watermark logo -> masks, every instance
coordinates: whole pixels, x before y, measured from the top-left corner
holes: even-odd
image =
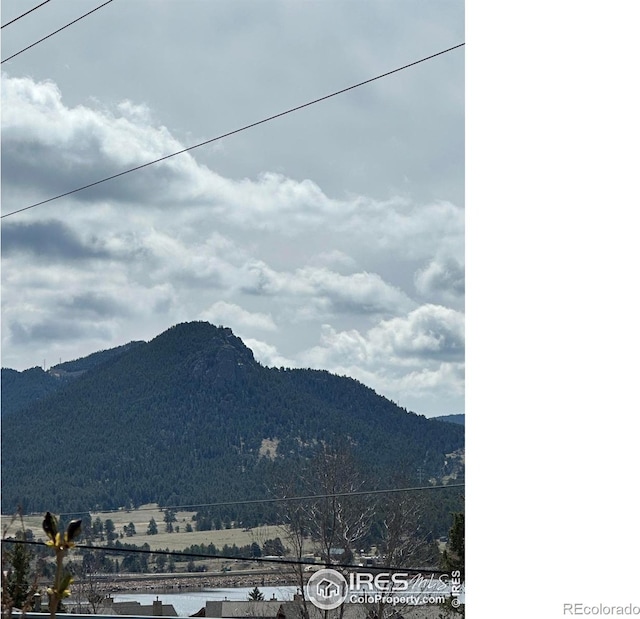
[[[315,606],[322,610],[334,610],[344,603],[359,604],[370,604],[411,605],[444,604],[447,598],[445,594],[449,589],[451,597],[451,605],[455,608],[460,606],[460,597],[462,593],[462,585],[459,572],[453,572],[450,580],[444,573],[437,578],[432,574],[427,578],[420,576],[411,576],[407,573],[380,573],[375,575],[368,573],[350,573],[347,578],[336,570],[326,568],[313,573],[306,586],[307,597]]]
[[[454,608],[458,608],[460,605],[460,596],[462,592],[461,573],[459,570],[455,570],[450,574],[452,575],[451,582],[451,604]]]
[[[322,610],[332,610],[337,608],[343,604],[347,597],[347,591],[348,587],[347,582],[343,575],[335,570],[331,569],[321,569],[312,575],[307,584],[307,595],[309,599],[314,605]]]

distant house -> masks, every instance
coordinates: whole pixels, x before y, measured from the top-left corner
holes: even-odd
[[[324,619],[324,612],[314,607],[311,602],[307,600],[307,610],[309,614],[304,613],[302,598],[298,593],[293,601],[279,601],[274,599],[262,601],[207,601],[206,606],[190,616],[194,617],[216,619],[300,619],[306,617],[312,619]],[[75,611],[82,613],[83,617],[93,616],[97,619],[110,619],[122,615],[139,618],[144,617],[178,617],[172,604],[164,604],[158,599],[150,605],[144,605],[137,602],[114,602],[112,598],[106,598],[97,615],[93,615],[87,610]],[[401,614],[395,614],[396,619],[437,619],[441,617],[442,608],[437,603],[420,606],[403,606]],[[373,615],[367,615],[365,607],[361,604],[346,602],[339,612],[343,619],[374,619]],[[24,619],[42,619],[43,614],[27,613]],[[71,619],[74,614],[62,614],[60,618]],[[339,615],[337,610],[335,615],[330,615],[329,619],[334,619]],[[18,618],[19,610],[13,616]],[[326,594],[330,595],[328,586]]]
[[[111,615],[115,614],[120,615],[147,616],[152,617],[154,616],[175,617],[179,616],[172,604],[163,604],[161,600],[157,599],[149,605],[144,605],[136,601],[130,601],[116,602],[110,597],[106,597],[102,604],[102,607],[98,609],[98,614]]]
[[[349,554],[347,550],[343,548],[329,548],[329,557],[331,561],[343,561],[349,558]]]
[[[207,601],[205,608],[192,616],[223,619],[299,619],[304,616],[302,612],[302,603],[299,598],[297,601]],[[404,607],[401,614],[404,619],[438,619],[442,610],[436,604],[426,606]],[[363,619],[367,616],[362,604],[354,604],[346,603],[343,608],[342,613],[343,619]],[[324,612],[314,607],[308,600],[307,604],[311,619],[324,617]],[[332,614],[330,618],[336,616]]]

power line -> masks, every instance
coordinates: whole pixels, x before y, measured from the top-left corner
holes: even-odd
[[[0,27],[0,30],[24,17],[30,13],[41,7],[51,1],[49,0],[45,0],[45,1],[36,6],[15,18]]]
[[[82,544],[74,544],[74,548],[114,554],[124,554],[128,553],[148,555],[161,555],[175,557],[184,557],[202,559],[216,559],[247,562],[270,563],[281,565],[300,565],[320,567],[323,563],[293,559],[257,557],[243,557],[181,551],[155,550],[140,548],[123,548]],[[434,569],[386,566],[366,566],[367,570],[422,573],[439,573],[441,570]],[[46,543],[41,541],[11,539],[3,538],[0,542],[8,544],[19,544],[41,546],[46,547]],[[325,564],[333,568],[354,569],[362,569],[364,566],[331,562]]]
[[[107,0],[107,1],[76,19],[72,21],[55,31],[49,34],[5,59],[0,62],[2,64],[12,59],[35,46],[65,29],[91,14],[102,8],[114,0]]]
[[[0,219],[34,208],[53,201],[125,175],[195,149],[249,129],[310,106],[401,71],[462,47],[466,43],[462,43],[408,64],[324,96],[242,127],[173,153],[88,184],[17,210],[1,215]]]
[[[453,484],[434,486],[425,486],[349,492],[301,496],[243,500],[189,505],[159,507],[142,507],[130,511],[153,511],[170,509],[183,511],[206,507],[215,507],[275,503],[281,502],[313,500],[338,497],[348,497],[368,495],[387,494],[449,488],[465,487],[464,483]],[[104,514],[111,513],[120,513],[127,510],[117,509],[96,511],[79,511],[60,513],[59,516],[66,516],[96,513]]]

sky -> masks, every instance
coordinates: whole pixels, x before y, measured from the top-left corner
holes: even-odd
[[[246,334],[281,356],[304,365],[303,355],[318,350],[393,386],[445,365],[433,355],[413,356],[398,346],[410,326],[419,327],[413,310],[438,305],[465,316],[465,399],[472,411],[466,421],[466,562],[469,573],[484,574],[474,588],[473,608],[497,619],[565,616],[567,602],[597,609],[599,604],[640,605],[636,595],[640,529],[633,526],[638,464],[640,297],[635,283],[640,262],[637,146],[640,141],[640,91],[636,82],[638,3],[616,0],[607,4],[545,0],[532,4],[500,0],[468,1],[465,10],[456,1],[292,3],[288,5],[253,3],[251,16],[233,16],[233,4],[219,2],[215,46],[237,41],[225,55],[209,53],[186,66],[177,50],[199,45],[195,30],[212,25],[169,15],[165,31],[157,21],[172,4],[157,2],[150,21],[146,3],[122,2],[115,15],[141,7],[142,15],[128,21],[108,15],[118,0],[98,13],[1,67],[7,78],[51,79],[58,87],[67,109],[107,110],[115,124],[123,100],[152,117],[151,129],[163,128],[182,145],[204,139],[333,90],[426,55],[466,39],[465,54],[455,52],[340,98],[192,153],[199,165],[247,188],[268,171],[296,182],[313,181],[335,210],[333,219],[317,202],[303,213],[319,222],[311,232],[297,209],[288,212],[288,237],[281,228],[268,257],[264,245],[283,214],[274,210],[257,231],[254,219],[232,221],[218,193],[215,231],[234,248],[240,248],[288,279],[287,310],[297,312],[292,284],[311,261],[282,266],[273,255],[278,247],[290,262],[303,250],[311,254],[318,235],[358,263],[338,270],[335,251],[327,279],[336,287],[341,275],[370,273],[408,297],[413,306],[386,315],[337,313],[303,325],[282,317],[278,294],[250,296],[261,308],[242,304],[237,294],[223,300],[254,314],[270,316],[276,328]],[[129,198],[150,184],[127,184],[77,199],[2,220],[4,239],[8,222],[44,226],[14,229],[20,252],[3,252],[3,362],[18,367],[39,364],[54,344],[42,339],[50,324],[85,334],[58,339],[59,356],[77,356],[84,345],[91,349],[155,334],[173,319],[146,306],[163,275],[168,290],[182,292],[193,280],[171,278],[189,253],[172,223],[196,236],[199,211],[162,192],[170,207],[147,195],[144,204]],[[72,180],[90,175],[98,142],[105,165],[114,165],[103,142],[62,123],[63,137],[35,140],[33,128],[23,128],[23,148],[3,149],[3,211],[52,194],[50,184],[67,188],[69,159],[76,163]],[[26,18],[2,31],[4,57],[82,13],[69,2],[54,0],[37,11],[48,23]],[[48,175],[33,176],[28,158],[8,190],[7,155],[18,159],[48,148],[57,152]],[[457,399],[441,384],[412,396],[416,410],[458,412]],[[465,303],[457,286],[433,285],[453,263],[465,268]],[[113,311],[104,318],[75,285],[118,308],[125,303],[129,314]],[[496,603],[495,573],[502,591],[525,592],[526,604]],[[542,572],[554,583],[540,595],[526,595],[528,582],[538,582]],[[324,292],[308,308],[334,310],[336,297]],[[14,1],[2,0],[3,22],[24,9]],[[85,147],[74,158],[64,149],[74,135]],[[329,345],[323,323],[342,337],[341,347]],[[133,45],[143,35],[164,41],[153,48]],[[463,190],[467,200],[463,246],[460,233]],[[465,179],[462,183],[463,60]],[[362,342],[362,357],[353,363],[353,342]],[[90,334],[92,324],[102,325],[109,337]],[[296,23],[292,12],[300,3],[307,13]],[[561,548],[560,559],[549,565],[552,545]],[[61,226],[59,235],[44,235],[45,225]],[[357,214],[369,225],[350,232]],[[213,289],[208,308],[221,299],[219,288]],[[68,309],[84,299],[87,314]],[[405,226],[386,227],[382,214]],[[7,122],[6,90],[3,83],[3,123]],[[100,45],[106,33],[119,45]],[[395,327],[394,338],[384,340],[385,328]],[[397,400],[411,408],[406,389]],[[172,303],[190,310],[179,294]],[[20,342],[21,326],[33,339]],[[37,114],[31,124],[49,127]],[[428,283],[429,298],[415,284]]]
[[[464,100],[464,47],[365,86],[131,174],[2,220],[2,366],[21,370],[66,361],[134,340],[148,340],[177,323],[199,319],[232,328],[264,366],[319,368],[354,377],[405,408],[429,416],[464,412],[465,327]],[[402,12],[391,2],[126,1],[116,1],[2,65],[2,214],[7,213],[212,138],[464,42],[464,4],[455,0],[403,1]],[[52,1],[2,31],[2,59],[94,8],[78,0]],[[24,2],[2,0],[2,24],[25,11]]]

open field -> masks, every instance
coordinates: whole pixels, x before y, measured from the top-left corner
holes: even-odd
[[[153,549],[181,550],[194,544],[208,544],[213,543],[220,551],[226,543],[230,546],[234,544],[239,547],[251,544],[256,541],[260,546],[268,539],[282,538],[284,534],[282,527],[276,526],[267,526],[246,531],[239,529],[229,529],[206,531],[182,532],[182,526],[179,533],[170,533],[160,532],[156,535],[136,535],[130,538],[123,538],[122,541],[140,545],[146,542]]]
[[[179,551],[195,544],[214,544],[220,551],[225,544],[243,546],[256,542],[261,546],[266,540],[281,537],[285,544],[286,531],[281,527],[272,525],[246,530],[240,528],[202,531],[185,532],[186,525],[192,522],[193,511],[180,511],[176,513],[177,521],[173,523],[174,529],[179,526],[179,532],[165,533],[164,513],[155,505],[146,505],[134,510],[121,510],[114,512],[91,513],[92,522],[99,518],[104,522],[109,518],[113,521],[117,534],[122,533],[123,527],[131,523],[135,524],[136,536],[118,538],[124,543],[131,543],[137,545],[148,543],[151,549],[168,549],[172,551]],[[31,529],[36,539],[44,539],[42,528],[43,514],[23,516],[22,520],[25,529]],[[12,536],[23,527],[20,520],[2,514],[1,520],[3,535]],[[159,533],[155,535],[147,535],[146,531],[151,518],[156,521]]]

